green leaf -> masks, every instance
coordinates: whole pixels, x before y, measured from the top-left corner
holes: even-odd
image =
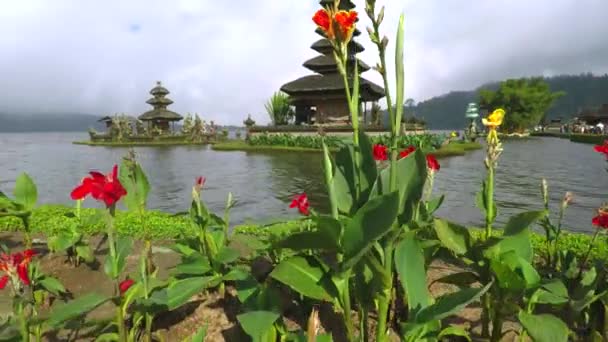
[[[222,279],[225,281],[231,281],[244,280],[248,278],[250,274],[247,268],[243,267],[236,267],[232,269],[228,272],[228,273],[224,275]]]
[[[472,341],[467,330],[465,328],[458,326],[449,326],[442,330],[439,334],[437,338],[440,342],[444,338],[446,338],[450,336],[455,337],[460,337],[464,338],[468,341],[470,342]]]
[[[395,63],[396,81],[396,98],[395,107],[396,105],[395,114],[395,122],[390,124],[394,127],[396,132],[400,132],[399,127],[401,124],[402,120],[404,97],[404,15],[400,14],[399,23],[396,38]]]
[[[532,315],[520,310],[518,316],[519,320],[530,336],[535,342],[568,342],[569,330],[566,324],[562,320],[552,315],[548,314]]]
[[[174,268],[176,274],[185,275],[203,275],[211,271],[211,266],[209,263],[208,259],[199,253],[196,252],[182,259],[183,261]]]
[[[450,284],[455,285],[461,287],[468,287],[475,282],[479,281],[477,274],[467,271],[455,273],[444,276],[433,281],[433,283],[437,282],[446,284]]]
[[[540,276],[531,264],[523,258],[517,255],[515,251],[511,251],[504,253],[498,258],[492,259],[490,263],[491,268],[498,280],[499,286],[504,289],[510,291],[523,291],[521,290],[532,288],[538,285],[540,281]]]
[[[398,193],[394,192],[370,200],[362,207],[360,208],[346,227],[343,234],[342,245],[344,256],[344,260],[341,266],[342,270],[348,269],[355,265],[364,254],[372,247],[374,243],[388,232],[395,220],[398,210]]]
[[[57,296],[61,294],[61,293],[65,293],[66,291],[64,287],[58,279],[48,276],[44,276],[43,278],[39,280],[39,284],[47,291]]]
[[[127,194],[124,198],[124,202],[129,210],[142,210],[146,208],[147,197],[150,190],[150,186],[147,177],[139,164],[131,161],[123,161],[119,168],[119,180],[127,192]]]
[[[441,320],[461,310],[469,304],[479,299],[483,294],[489,290],[493,283],[489,283],[485,287],[479,288],[467,288],[454,293],[449,294],[439,298],[435,303],[420,310],[415,317],[416,322],[423,323],[437,320]]]
[[[318,216],[316,222],[317,229],[319,233],[323,235],[322,240],[329,240],[326,242],[331,243],[332,248],[339,248],[339,241],[342,230],[342,226],[340,222],[332,217],[326,216]],[[325,244],[325,241],[321,243]]]
[[[181,306],[189,301],[191,297],[203,291],[208,286],[210,282],[218,278],[214,276],[207,276],[205,277],[194,277],[178,280],[171,283],[167,288],[167,303],[170,310],[173,310]]]
[[[466,228],[440,219],[434,219],[434,225],[435,231],[439,239],[442,243],[442,245],[458,255],[463,255],[470,249],[470,234]]]
[[[421,199],[427,175],[427,167],[425,155],[418,149],[407,157],[399,159],[396,164],[397,166],[397,187],[399,191],[399,222],[403,224],[410,221],[413,217],[415,206]],[[371,197],[389,193],[390,181],[390,167],[381,171],[380,175],[373,187],[371,193]]]
[[[36,185],[27,173],[22,173],[17,177],[14,191],[15,201],[20,204],[23,205],[25,210],[32,210],[36,203],[38,195]]]
[[[242,280],[235,280],[235,286],[237,290],[237,297],[241,303],[245,303],[258,289],[259,285],[256,279],[250,274],[248,277]]]
[[[119,337],[118,333],[104,333],[100,335],[95,339],[95,342],[108,342],[119,341]]]
[[[546,216],[546,210],[540,211],[531,211],[520,213],[510,218],[506,225],[504,229],[504,236],[511,236],[516,235],[529,228],[531,224]]]
[[[317,250],[329,250],[336,249],[336,243],[325,233],[318,231],[305,231],[301,232],[293,233],[277,243],[275,246],[279,248],[287,248],[295,251],[310,250],[308,249]]]
[[[535,304],[537,303],[542,304],[546,304],[559,305],[567,303],[569,300],[569,298],[560,296],[546,290],[539,288],[534,294],[531,298],[535,300],[531,301]]]
[[[113,279],[117,279],[124,269],[126,265],[126,257],[130,254],[133,242],[132,238],[123,236],[119,236],[116,241],[116,259],[112,260],[111,254],[107,255],[104,267],[105,273]]]
[[[46,319],[45,323],[52,328],[58,328],[62,323],[79,317],[91,311],[111,299],[110,298],[96,293],[89,293],[67,303],[58,305],[52,309],[52,311],[47,315],[48,319]]]
[[[239,258],[240,254],[236,249],[229,247],[224,247],[220,249],[218,253],[215,257],[215,262],[216,262],[223,265],[229,264],[235,261]]]
[[[440,207],[444,200],[445,196],[443,195],[440,196],[432,199],[427,202],[427,214],[430,215],[431,215]]]
[[[94,261],[95,257],[93,251],[89,245],[84,244],[82,245],[77,245],[75,248],[76,253],[78,257],[82,258],[85,262],[90,263]]]
[[[0,192],[0,211],[3,210],[10,211],[17,210],[17,209],[14,202],[9,198],[1,191]]]
[[[50,236],[47,241],[47,245],[51,251],[55,252],[64,251],[69,248],[73,246],[75,242],[73,236],[68,233],[64,233],[53,236]]]
[[[395,266],[404,289],[409,307],[409,311],[410,317],[414,317],[421,310],[431,304],[431,298],[426,283],[426,275],[424,254],[419,242],[414,232],[409,232],[405,234],[404,238],[397,246],[395,250]]]
[[[252,311],[243,314],[237,315],[237,319],[245,332],[255,341],[262,341],[264,335],[268,333],[273,326],[274,322],[280,317],[279,313],[268,311]]]
[[[322,266],[319,262],[311,258],[296,256],[284,260],[273,269],[269,276],[290,287],[297,292],[308,297],[319,300],[330,300],[331,297],[322,284],[322,280],[326,273]]]
[[[357,201],[357,197],[355,187],[355,180],[353,150],[352,146],[343,146],[335,155],[333,164],[335,168],[333,172],[332,183],[327,186],[333,187],[332,188],[335,193],[338,210],[343,213],[349,215],[355,210],[354,205]]]

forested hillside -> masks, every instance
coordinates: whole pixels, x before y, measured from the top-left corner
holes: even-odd
[[[581,108],[595,107],[608,102],[608,75],[596,76],[589,73],[578,75],[564,75],[543,79],[549,84],[551,91],[564,91],[566,95],[556,100],[554,105],[550,108],[547,114],[548,119],[561,117],[566,118],[573,117]],[[425,120],[431,129],[451,129],[462,128],[466,123],[464,113],[469,102],[479,102],[478,93],[480,89],[489,89],[494,90],[498,88],[499,82],[484,84],[473,91],[455,91],[418,103],[414,108],[415,115]]]

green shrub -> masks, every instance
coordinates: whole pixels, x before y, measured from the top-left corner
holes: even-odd
[[[431,150],[438,149],[447,138],[446,134],[430,134],[427,133],[423,134],[419,134],[403,135],[398,137],[398,148],[406,148],[412,146],[425,150]],[[387,145],[389,144],[390,136],[388,135],[383,135],[379,136],[371,137],[372,144],[380,144]]]
[[[603,144],[604,140],[608,140],[608,136],[604,135],[586,134],[571,134],[570,137],[570,141],[574,142],[590,144],[599,144],[597,145]]]
[[[302,136],[289,134],[285,133],[281,134],[269,134],[263,133],[255,136],[251,136],[248,143],[253,146],[281,146],[296,147],[320,149],[322,148],[323,137],[318,135],[312,136]],[[330,148],[334,147],[338,147],[342,145],[342,141],[339,137],[325,136],[325,142]]]

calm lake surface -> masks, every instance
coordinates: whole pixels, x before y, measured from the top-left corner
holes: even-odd
[[[135,149],[152,185],[149,207],[169,212],[185,211],[189,207],[191,187],[196,176],[203,175],[207,180],[202,197],[213,210],[222,210],[228,192],[232,192],[238,202],[231,215],[232,223],[267,223],[282,218],[296,217],[297,213],[287,207],[293,195],[300,192],[307,192],[314,207],[322,211],[328,206],[322,179],[320,154],[224,152],[216,152],[207,147],[178,147],[148,148],[142,147]],[[497,202],[499,209],[498,223],[504,223],[510,215],[521,211],[541,208],[540,181],[543,176],[548,180],[552,206],[555,211],[565,192],[572,191],[575,199],[564,218],[566,228],[575,231],[592,231],[590,224],[595,209],[608,199],[608,175],[603,157],[593,151],[592,145],[579,144],[556,138],[534,138],[525,140],[504,141],[504,151],[497,174]],[[73,204],[68,194],[90,170],[98,169],[105,173],[127,152],[127,148],[91,147],[71,144],[72,140],[87,140],[87,134],[78,133],[30,133],[0,134],[0,190],[11,194],[15,179],[21,171],[28,172],[38,185],[40,203]],[[484,151],[478,150],[463,156],[440,160],[442,170],[436,175],[435,194],[444,193],[447,197],[437,215],[465,224],[480,225],[484,220],[474,204],[475,195],[485,174],[483,163]],[[85,206],[96,207],[95,203],[88,199]]]

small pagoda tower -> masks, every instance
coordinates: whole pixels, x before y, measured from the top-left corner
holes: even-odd
[[[333,48],[321,29],[317,28],[316,32],[324,38],[312,44],[311,48],[321,54],[305,62],[303,66],[317,74],[305,76],[283,85],[280,90],[290,95],[292,104],[296,109],[296,124],[307,123],[313,123],[344,122],[349,120],[349,111],[345,91],[344,81],[333,55]],[[367,102],[375,102],[384,97],[384,89],[377,85],[363,78],[360,78],[360,103],[367,107]],[[353,39],[348,45],[348,64],[351,75],[354,71],[354,62],[357,53],[364,51],[364,47]],[[348,10],[355,8],[351,0],[341,0],[339,9]],[[359,74],[371,69],[363,62],[357,59]],[[333,4],[333,0],[321,0],[320,4],[324,7]],[[360,31],[355,29],[353,37],[360,36]],[[352,75],[348,83],[352,85]]]
[[[165,96],[170,93],[166,88],[162,86],[161,82],[158,80],[155,87],[151,89],[150,93],[153,97],[145,102],[153,106],[153,109],[144,113],[138,117],[139,120],[147,122],[149,130],[159,129],[163,132],[171,132],[171,123],[178,122],[184,118],[180,115],[167,109],[167,106],[171,105],[173,101]]]

